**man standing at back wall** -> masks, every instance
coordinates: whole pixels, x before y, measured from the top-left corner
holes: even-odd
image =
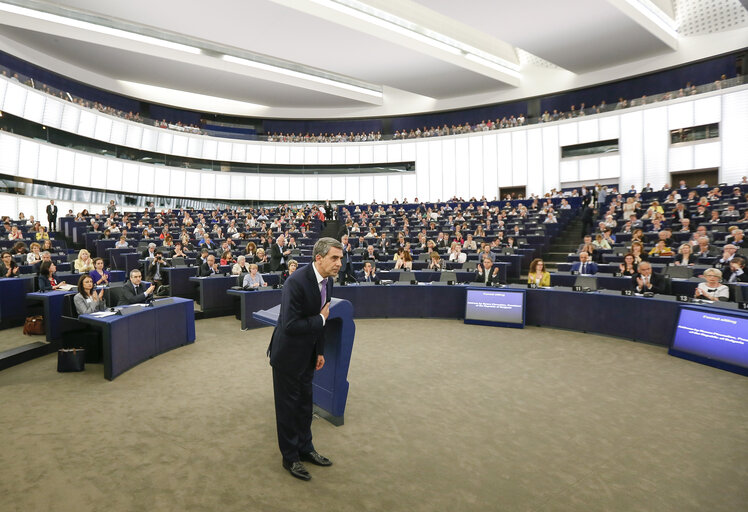
[[[273,375],[277,430],[279,446],[283,458],[282,464],[294,477],[310,481],[311,477],[301,460],[321,466],[333,465],[330,460],[316,452],[312,442],[311,428],[313,408],[312,383],[315,371],[324,366],[324,327],[328,317],[334,278],[340,270],[343,251],[342,244],[333,238],[320,238],[313,248],[313,262],[290,275],[283,286],[280,314],[268,348]]]
[[[58,208],[55,204],[54,200],[50,200],[50,204],[46,207],[46,211],[48,219],[49,225],[49,229],[50,233],[56,232],[56,224],[57,220]]]

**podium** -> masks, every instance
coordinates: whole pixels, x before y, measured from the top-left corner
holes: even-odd
[[[325,364],[323,368],[315,372],[313,383],[313,392],[314,412],[336,426],[343,425],[345,408],[349,386],[347,379],[355,333],[355,325],[353,321],[353,306],[350,301],[342,299],[332,298],[330,304],[330,313],[325,325],[324,335],[325,339],[325,348],[324,352]],[[253,318],[262,323],[273,326],[277,325],[280,309],[279,305],[273,308],[253,313]]]

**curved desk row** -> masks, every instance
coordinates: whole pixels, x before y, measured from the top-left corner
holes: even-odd
[[[559,328],[608,335],[667,346],[670,342],[680,307],[684,304],[669,296],[658,296],[651,298],[621,295],[620,292],[606,291],[587,293],[575,292],[568,288],[527,289],[520,286],[508,286],[509,289],[526,289],[526,325]],[[333,287],[333,297],[350,300],[354,307],[354,318],[404,317],[449,318],[460,319],[464,317],[466,290],[475,286],[456,285],[452,286],[436,283],[418,285],[360,286]],[[240,317],[243,329],[264,326],[252,318],[252,313],[274,307],[280,303],[281,290],[266,289],[254,291],[229,290],[228,294],[240,297]],[[710,306],[748,317],[748,312],[740,311],[735,303],[715,303]]]

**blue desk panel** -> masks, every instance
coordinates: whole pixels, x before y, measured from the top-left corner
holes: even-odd
[[[65,296],[77,293],[76,291],[68,291],[56,290],[49,292],[35,292],[26,294],[26,299],[31,302],[42,302],[43,305],[46,340],[50,343],[61,339],[61,322],[63,301]]]

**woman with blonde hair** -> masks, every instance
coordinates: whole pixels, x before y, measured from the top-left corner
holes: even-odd
[[[78,257],[74,262],[74,266],[75,272],[80,273],[87,273],[94,270],[94,265],[89,252],[85,249],[80,249]]]

